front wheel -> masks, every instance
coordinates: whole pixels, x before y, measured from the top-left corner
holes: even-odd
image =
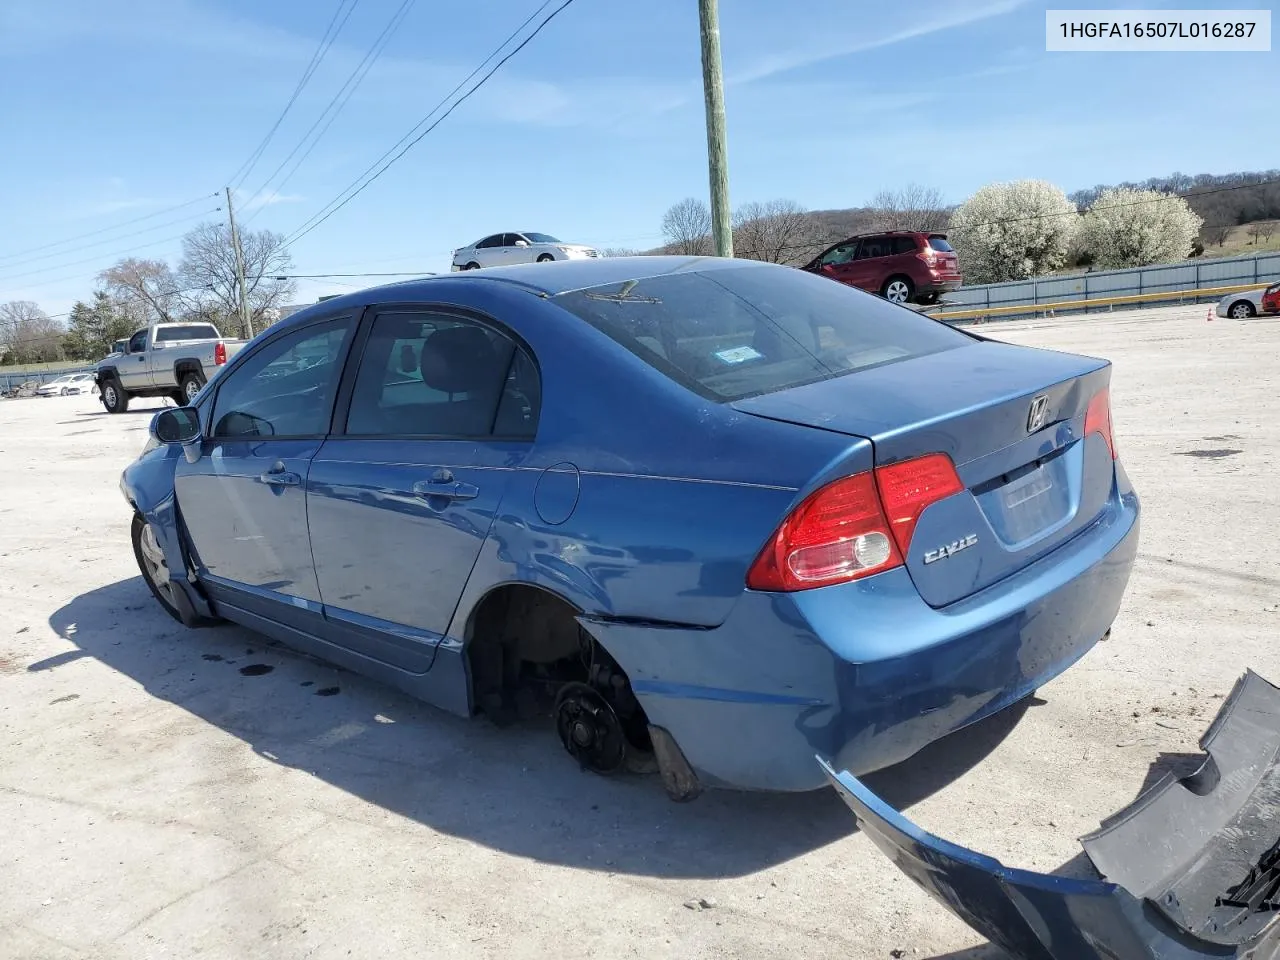
[[[540,263],[551,262],[555,260],[555,258],[553,255],[544,253],[538,256],[536,262]]]
[[[103,404],[108,413],[117,414],[127,411],[130,397],[128,393],[120,385],[118,380],[110,380],[103,384],[101,398]]]
[[[476,262],[473,261],[468,263],[461,269],[466,270],[472,270],[479,269],[480,265]]]
[[[178,621],[182,621],[173,597],[173,591],[181,589],[171,581],[166,559],[155,535],[153,527],[141,515],[136,513],[132,522],[131,536],[134,553],[141,573],[151,593],[169,615]]]
[[[897,276],[887,280],[881,290],[881,295],[887,300],[894,303],[903,304],[909,303],[914,289],[911,280],[905,277]]]
[[[1237,302],[1232,305],[1228,313],[1231,318],[1239,320],[1252,318],[1256,313],[1255,309],[1249,301],[1242,300]]]

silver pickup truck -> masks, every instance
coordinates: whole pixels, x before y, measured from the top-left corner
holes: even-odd
[[[95,368],[95,378],[104,407],[111,413],[125,412],[132,397],[170,397],[181,406],[187,404],[214,375],[247,341],[222,337],[214,324],[202,322],[152,324],[131,334],[122,354],[114,354],[99,362]]]

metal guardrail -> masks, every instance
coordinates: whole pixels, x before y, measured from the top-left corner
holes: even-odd
[[[1172,300],[1197,302],[1204,297],[1219,299],[1227,294],[1266,288],[1270,283],[1250,283],[1236,285],[1185,290],[1162,291],[1150,293],[1040,303],[953,310],[936,310],[926,311],[929,316],[943,321],[962,320],[998,316],[1052,316],[1061,311],[1085,311],[1100,307],[1133,306]]]
[[[1233,257],[1204,257],[1173,263],[1120,269],[1038,277],[992,284],[963,286],[947,295],[943,310],[981,311],[992,318],[1037,314],[1047,305],[1088,301],[1088,305],[1071,309],[1090,311],[1096,305],[1108,309],[1159,301],[1119,299],[1161,293],[1173,295],[1163,300],[1176,299],[1180,293],[1186,299],[1208,296],[1202,291],[1239,287],[1260,286],[1280,280],[1280,251],[1260,251],[1255,253]],[[991,308],[1020,308],[987,313]]]

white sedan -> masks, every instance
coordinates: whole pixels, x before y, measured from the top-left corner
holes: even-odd
[[[562,260],[594,258],[600,255],[595,249],[586,245],[563,242],[548,234],[531,232],[493,234],[453,252],[451,271],[457,271],[504,265]]]
[[[92,374],[82,373],[62,376],[39,387],[35,393],[39,396],[65,396],[91,392],[96,388]]]
[[[1218,303],[1215,311],[1218,317],[1237,319],[1248,319],[1256,316],[1262,312],[1261,302],[1264,295],[1280,284],[1230,294],[1222,298]]]

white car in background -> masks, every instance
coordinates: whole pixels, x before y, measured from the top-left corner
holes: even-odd
[[[83,393],[90,393],[96,389],[92,374],[83,373],[62,376],[39,387],[36,391],[37,396],[58,396],[77,395]]]
[[[590,258],[598,257],[599,253],[593,248],[584,244],[565,243],[548,234],[532,232],[510,232],[490,235],[470,245],[453,251],[451,270],[456,271],[514,264]]]
[[[1256,289],[1230,294],[1224,297],[1218,302],[1215,312],[1218,317],[1241,320],[1255,317],[1262,312],[1261,303],[1264,294],[1268,292],[1271,287],[1260,287]]]

